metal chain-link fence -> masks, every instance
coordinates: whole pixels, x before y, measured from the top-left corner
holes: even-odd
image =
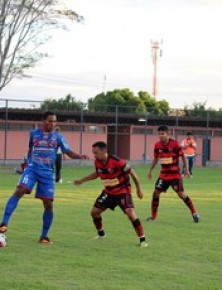
[[[157,127],[164,124],[170,127],[172,137],[181,141],[188,132],[192,133],[197,141],[199,147],[198,152],[200,165],[205,165],[210,162],[218,163],[222,162],[222,149],[220,149],[222,140],[222,112],[209,111],[205,110],[201,111],[182,109],[171,109],[165,114],[158,112],[158,108],[154,107],[149,107],[146,112],[142,112],[135,107],[131,106],[106,105],[94,107],[93,110],[89,110],[85,107],[73,108],[72,104],[66,103],[62,103],[59,108],[54,107],[53,110],[57,115],[58,123],[63,133],[71,140],[73,135],[74,141],[74,145],[79,153],[90,153],[90,145],[99,138],[107,142],[111,153],[118,155],[126,159],[146,163],[152,158],[152,152],[153,144],[158,140],[157,131]],[[33,129],[41,125],[42,114],[49,109],[45,103],[34,100],[14,100],[0,99],[0,132],[1,140],[0,144],[1,154],[0,158],[5,165],[9,160],[20,159],[24,150],[21,138],[28,140],[28,132]]]

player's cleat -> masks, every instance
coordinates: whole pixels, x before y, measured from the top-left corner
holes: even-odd
[[[1,223],[3,224],[0,224],[0,233],[4,233],[7,232],[8,227],[5,223]]]
[[[54,243],[47,237],[41,237],[40,236],[39,243],[47,245],[51,245]]]
[[[148,247],[148,243],[145,241],[141,241],[143,242],[140,242],[139,246],[142,248]]]
[[[198,224],[200,217],[198,213],[194,213],[193,216],[193,220],[196,224],[197,222]]]
[[[106,238],[106,234],[104,235],[98,235],[94,238],[97,239],[101,239],[101,240]]]
[[[145,220],[150,222],[154,222],[158,219],[157,218],[149,217]]]
[[[96,237],[96,239],[102,239],[106,238],[106,235],[104,230],[100,230],[97,232],[98,234]]]

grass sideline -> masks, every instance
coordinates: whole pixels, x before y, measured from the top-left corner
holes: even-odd
[[[84,290],[122,289],[133,290],[137,289],[158,290],[200,290],[221,289],[222,281],[221,275],[222,263],[221,243],[222,239],[221,222],[221,169],[205,168],[195,169],[194,179],[185,180],[185,189],[192,198],[201,215],[201,222],[197,224],[193,223],[190,213],[181,200],[170,190],[162,195],[158,221],[154,223],[149,223],[144,220],[150,215],[150,201],[154,183],[157,176],[156,171],[152,182],[146,181],[147,169],[144,165],[135,167],[140,178],[144,193],[144,200],[138,200],[134,193],[134,199],[137,213],[143,223],[150,247],[142,249],[138,247],[138,240],[129,222],[118,208],[115,212],[107,211],[103,216],[107,237],[103,240],[94,240],[95,232],[89,213],[92,205],[101,188],[99,180],[84,184],[80,187],[74,187],[70,181],[93,171],[93,167],[64,167],[63,172],[63,184],[56,184],[55,214],[54,223],[49,235],[54,242],[53,246],[39,245],[37,242],[42,224],[42,203],[31,195],[22,199],[12,218],[7,236],[7,247],[0,249],[1,272],[0,277],[0,289],[33,290]],[[0,167],[0,217],[2,214],[5,203],[17,184],[19,176],[13,173],[13,167]]]

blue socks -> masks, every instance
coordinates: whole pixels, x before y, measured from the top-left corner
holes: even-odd
[[[12,214],[16,208],[18,204],[19,200],[19,198],[13,195],[8,199],[7,205],[6,203],[5,211],[3,217],[2,223],[7,225],[9,222],[10,218]],[[41,237],[47,237],[48,232],[52,224],[53,220],[53,211],[44,211],[43,216],[43,227]]]
[[[9,199],[6,205],[4,214],[2,222],[3,223],[7,225],[9,222],[10,218],[12,214],[16,208],[18,204],[19,200],[20,199],[13,195],[9,198]]]
[[[53,211],[44,211],[43,216],[43,227],[41,235],[41,237],[47,237],[47,235],[53,221]]]

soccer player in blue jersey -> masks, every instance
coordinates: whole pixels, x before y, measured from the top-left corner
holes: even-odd
[[[61,148],[63,153],[68,155],[72,159],[88,159],[87,155],[80,155],[72,151],[64,136],[54,130],[57,120],[56,115],[52,112],[48,111],[43,116],[43,128],[30,131],[29,148],[28,155],[29,159],[28,166],[24,171],[13,195],[9,199],[6,205],[5,210],[0,228],[0,233],[4,233],[7,231],[10,218],[17,206],[20,199],[26,194],[30,194],[35,184],[37,184],[35,197],[41,199],[44,207],[43,218],[43,225],[41,234],[39,239],[39,243],[52,245],[52,241],[48,237],[48,232],[52,224],[53,218],[54,181],[54,165],[56,157],[57,149],[59,147]]]

